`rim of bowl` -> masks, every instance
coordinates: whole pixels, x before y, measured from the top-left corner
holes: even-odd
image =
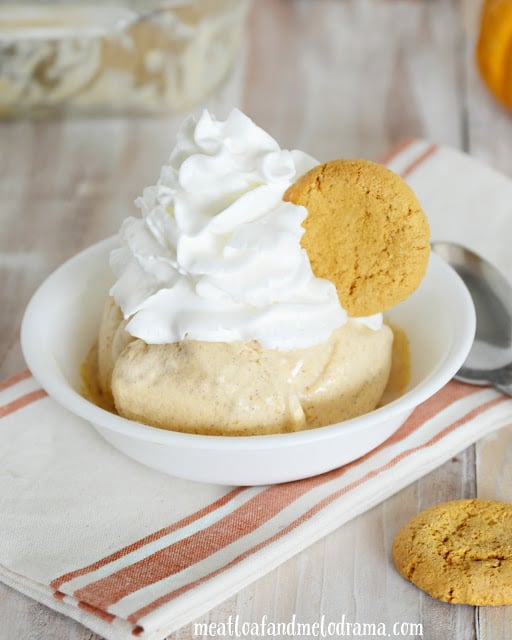
[[[34,319],[37,315],[37,309],[54,280],[77,261],[90,262],[91,256],[104,250],[113,243],[114,237],[109,237],[89,247],[67,260],[47,277],[34,293],[25,310],[21,326],[21,347],[26,362],[32,374],[51,397],[74,414],[102,428],[117,432],[127,436],[170,446],[216,450],[234,450],[284,448],[306,444],[312,441],[326,440],[337,437],[342,432],[346,436],[365,428],[372,428],[383,421],[412,410],[442,387],[453,377],[464,361],[474,340],[476,321],[474,306],[467,288],[456,272],[436,254],[431,253],[430,260],[435,263],[435,268],[443,270],[443,283],[449,286],[457,300],[459,308],[458,314],[454,316],[452,345],[441,360],[429,374],[411,389],[395,400],[366,414],[337,423],[311,429],[287,433],[240,436],[195,434],[166,430],[130,420],[101,408],[85,398],[68,383],[56,360],[43,353],[34,337]]]

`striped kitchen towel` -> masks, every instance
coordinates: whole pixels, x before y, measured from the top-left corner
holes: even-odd
[[[0,384],[0,580],[48,606],[77,620],[108,640],[123,640],[134,637],[158,640],[191,621],[348,520],[365,511],[438,466],[483,436],[512,422],[512,400],[489,388],[469,386],[453,381],[418,408],[388,441],[358,460],[320,476],[280,485],[241,488],[202,484],[172,478],[145,467],[114,450],[84,421],[67,412],[46,395],[27,369]],[[510,276],[512,269],[507,249],[498,245],[504,233],[510,238],[512,182],[457,152],[413,139],[394,151],[384,160],[412,184],[429,215],[436,239],[458,239],[496,263]],[[484,232],[492,214],[493,234]],[[485,222],[480,205],[485,202]]]

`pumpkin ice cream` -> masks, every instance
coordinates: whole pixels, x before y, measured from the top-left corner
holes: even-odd
[[[325,343],[306,348],[282,351],[275,349],[262,349],[255,341],[211,342],[186,339],[166,344],[148,344],[127,334],[120,310],[111,297],[105,306],[99,344],[100,382],[105,397],[111,398],[118,412],[125,417],[166,429],[216,435],[246,435],[294,431],[330,424],[360,415],[374,408],[380,400],[388,379],[391,362],[392,331],[386,325],[376,331],[356,322],[348,322],[335,330]]]
[[[146,189],[137,203],[143,215],[126,219],[119,234],[119,247],[111,253],[111,267],[117,279],[106,303],[98,339],[98,382],[102,393],[120,415],[160,428],[193,433],[224,435],[248,435],[289,432],[331,424],[366,413],[378,406],[388,381],[392,358],[393,333],[380,314],[350,318],[331,279],[313,272],[307,250],[301,244],[308,208],[283,198],[286,192],[319,163],[302,152],[281,150],[276,141],[235,108],[225,121],[214,120],[208,112],[186,121],[178,135],[177,144],[156,185]]]

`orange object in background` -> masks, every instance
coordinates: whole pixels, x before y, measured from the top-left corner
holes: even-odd
[[[480,73],[487,86],[496,98],[508,108],[512,108],[512,0],[484,0],[480,23],[480,30],[476,50],[476,59]]]

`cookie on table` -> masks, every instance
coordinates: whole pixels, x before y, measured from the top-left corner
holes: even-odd
[[[301,242],[308,254],[314,274],[335,283],[341,304],[352,317],[373,315],[384,311],[405,299],[418,287],[426,272],[430,251],[430,231],[427,218],[412,190],[401,177],[382,165],[370,161],[341,159],[321,164],[300,177],[284,194],[284,199],[307,208],[308,214],[303,224],[305,231]]]
[[[446,602],[479,606],[512,604],[512,504],[493,500],[477,499],[463,499],[441,503],[414,516],[398,533],[392,547],[393,561],[400,574],[433,597]]]

